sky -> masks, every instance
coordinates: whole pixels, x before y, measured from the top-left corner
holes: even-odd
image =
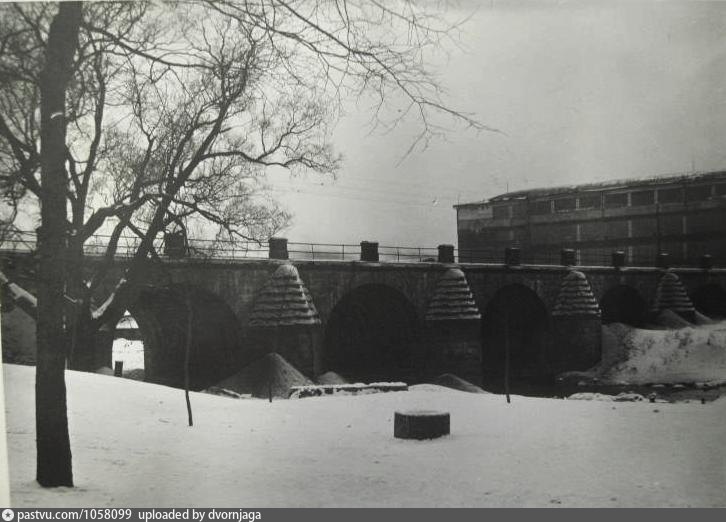
[[[371,132],[369,106],[351,103],[335,131],[334,143],[345,159],[336,181],[314,175],[293,177],[281,171],[270,176],[274,196],[294,215],[293,225],[282,234],[295,242],[352,243],[368,240],[387,245],[432,247],[443,243],[456,244],[456,204],[483,200],[509,190],[726,168],[726,148],[721,145],[726,129],[726,2],[657,1],[484,1],[462,0],[446,13],[454,18],[471,15],[459,34],[459,48],[443,49],[429,63],[447,92],[445,100],[454,108],[474,115],[479,121],[502,132],[478,132],[458,126],[423,150],[404,156],[419,127],[409,120],[390,133]]]

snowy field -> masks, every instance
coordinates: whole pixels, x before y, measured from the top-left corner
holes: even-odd
[[[4,366],[12,503],[17,506],[241,506],[253,507],[315,506],[726,506],[726,398],[709,403],[620,403],[515,397],[509,406],[501,396],[460,392],[429,385],[415,386],[410,392],[273,401],[243,400],[192,393],[196,426],[187,428],[184,398],[180,390],[101,375],[68,372],[69,408],[76,489],[42,490],[34,481],[33,367]],[[451,436],[431,441],[405,441],[392,438],[394,410],[442,409],[451,412]]]
[[[139,340],[132,340],[121,338],[113,340],[112,355],[112,362],[123,361],[123,368],[125,372],[142,369],[144,368],[144,348],[143,341]]]

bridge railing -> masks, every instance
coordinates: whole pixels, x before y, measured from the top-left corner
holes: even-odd
[[[353,261],[361,259],[361,244],[337,244],[292,242],[288,244],[289,258],[303,260],[326,260]],[[413,247],[378,245],[378,252],[379,261],[390,262],[407,262],[438,261],[438,247]]]
[[[269,257],[269,242],[241,241],[232,241],[224,239],[189,239],[184,247],[183,256],[227,260],[250,259],[265,259]],[[287,242],[287,251],[291,259],[306,260],[327,260],[350,261],[361,259],[361,244],[352,244]],[[379,260],[388,262],[437,261],[438,247],[411,247],[380,245],[378,248]],[[31,252],[36,249],[37,237],[35,232],[21,231],[7,238],[0,244],[0,250],[15,252]],[[84,244],[84,252],[88,255],[105,255],[111,237],[107,235],[98,234],[89,238]],[[119,238],[116,257],[125,258],[133,256],[141,243],[140,237],[124,235]],[[163,255],[168,252],[162,236],[154,240],[155,251]]]
[[[711,267],[711,259],[700,252],[692,252],[692,256],[664,255],[640,246],[636,248],[625,245],[619,248],[598,249],[594,248],[571,250],[570,261],[564,261],[564,250],[555,245],[525,249],[509,248],[517,254],[508,258],[501,246],[473,249],[455,249],[451,246],[429,247],[414,247],[387,245],[379,245],[375,243],[347,244],[289,242],[277,239],[284,243],[284,258],[317,261],[329,260],[346,261],[371,260],[385,262],[434,262],[442,260],[440,248],[448,247],[451,257],[446,262],[507,264],[553,265],[573,264],[583,266],[610,266],[618,264],[632,266]],[[169,242],[160,236],[154,240],[155,251],[163,257],[229,260],[264,259],[278,256],[270,250],[270,242],[244,241],[232,241],[224,239],[190,239],[172,249]],[[0,251],[11,252],[32,252],[36,249],[37,237],[35,232],[20,231],[5,237],[0,245]],[[126,258],[135,255],[141,241],[137,236],[123,235],[119,239],[115,257]],[[88,239],[84,245],[84,252],[88,255],[105,255],[111,236],[99,234]],[[364,252],[364,245],[371,248]]]

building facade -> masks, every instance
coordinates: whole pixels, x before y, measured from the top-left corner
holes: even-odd
[[[509,192],[481,202],[456,205],[460,262],[490,262],[502,259],[503,248],[515,246],[521,248],[521,260],[525,263],[557,263],[562,248],[575,249],[577,263],[583,265],[608,265],[613,251],[624,251],[627,264],[653,267],[658,253],[667,253],[669,263],[674,266],[698,266],[705,254],[711,255],[715,265],[726,264],[726,171],[643,179],[635,179],[552,188]]]

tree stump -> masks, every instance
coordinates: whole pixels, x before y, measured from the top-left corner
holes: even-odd
[[[404,412],[395,412],[394,423],[394,437],[405,439],[416,439],[420,440],[437,438],[450,433],[450,416],[448,412],[444,412],[424,410],[413,410]]]

